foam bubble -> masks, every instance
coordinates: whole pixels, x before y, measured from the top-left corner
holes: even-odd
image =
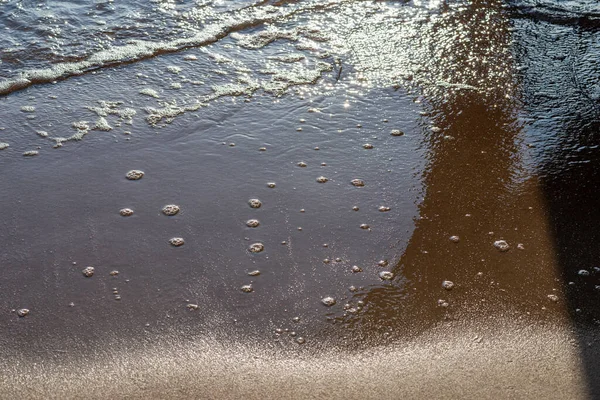
[[[259,208],[262,206],[262,202],[258,199],[250,199],[248,202],[249,206],[252,208]]]
[[[382,271],[379,273],[379,277],[383,280],[391,280],[394,278],[394,274],[392,272],[388,271]]]
[[[264,249],[264,245],[261,243],[254,243],[247,249],[252,253],[258,253],[263,251]]]
[[[132,170],[128,172],[127,171],[126,178],[129,180],[137,180],[141,179],[144,175],[144,172],[140,170]]]
[[[181,208],[177,205],[172,204],[168,205],[165,205],[162,209],[162,213],[168,216],[173,216],[179,213],[180,209]]]
[[[39,151],[35,150],[31,150],[23,153],[23,156],[30,157],[37,156],[39,153]]]
[[[169,243],[173,246],[178,247],[184,245],[185,242],[183,238],[178,237],[174,237],[169,240]]]
[[[119,212],[121,216],[126,216],[124,217],[130,216],[134,214],[134,211],[132,209],[128,208],[124,208],[125,209],[121,209]]]
[[[4,143],[0,142],[0,150],[3,150],[9,147],[10,145],[8,143]]]
[[[332,297],[331,297],[327,296],[329,297],[324,297],[321,301],[324,305],[329,307],[334,305],[336,304],[336,300]]]
[[[505,252],[509,250],[510,248],[509,244],[504,240],[498,240],[493,243],[494,247],[501,251],[501,252]]]
[[[253,228],[257,227],[261,224],[260,223],[257,219],[251,219],[246,222],[246,224],[247,226]]]
[[[19,317],[24,317],[28,315],[29,315],[30,311],[29,309],[23,308],[24,309],[20,309],[16,312]]]

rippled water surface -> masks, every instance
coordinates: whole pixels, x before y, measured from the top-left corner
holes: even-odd
[[[355,351],[406,343],[435,329],[451,332],[465,322],[492,328],[501,320],[517,325],[570,330],[586,375],[597,373],[600,281],[598,159],[600,116],[600,7],[596,1],[349,1],[209,1],[37,2],[0,0],[0,244],[0,332],[7,374],[22,372],[13,361],[61,362],[79,356],[100,357],[108,348],[133,349],[167,339],[180,343],[210,339],[226,347],[239,344],[304,355],[336,350]],[[131,170],[144,171],[140,180],[126,179]],[[95,268],[92,277],[82,273],[87,266]]]

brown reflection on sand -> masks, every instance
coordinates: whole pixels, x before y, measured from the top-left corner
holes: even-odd
[[[519,137],[520,129],[515,118],[517,107],[513,99],[518,87],[512,72],[514,68],[507,50],[511,38],[508,19],[503,13],[500,2],[475,2],[457,12],[445,12],[428,30],[449,36],[433,36],[421,45],[425,51],[445,58],[433,60],[429,71],[435,80],[462,84],[463,88],[450,88],[447,84],[423,88],[433,126],[426,126],[424,145],[429,148],[429,164],[423,176],[425,190],[414,232],[398,264],[390,268],[396,278],[390,283],[368,288],[354,299],[365,301],[365,308],[358,313],[345,315],[343,319],[350,330],[370,343],[372,339],[397,337],[406,338],[417,335],[436,324],[467,319],[493,325],[495,318],[523,319],[536,323],[552,318],[553,322],[566,321],[552,239],[549,234],[546,214],[536,178],[528,175],[521,157],[523,146]],[[493,244],[498,240],[506,240],[511,248],[505,252],[499,251]],[[447,290],[441,286],[445,279],[454,282],[453,290]],[[553,301],[548,295],[557,295],[558,302]],[[449,239],[455,235],[459,237],[458,243]]]

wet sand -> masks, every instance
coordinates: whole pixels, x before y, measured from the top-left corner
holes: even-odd
[[[32,85],[0,98],[0,141],[11,145],[0,151],[0,202],[4,213],[0,223],[0,283],[1,394],[2,398],[448,398],[594,398],[599,395],[598,312],[600,289],[597,170],[597,32],[594,14],[581,11],[575,22],[562,11],[493,2],[433,7],[345,3],[287,21],[265,35],[260,21],[206,48],[179,49],[70,76],[56,84]],[[263,59],[296,65],[283,74]],[[208,78],[216,85],[210,90],[195,82]]]

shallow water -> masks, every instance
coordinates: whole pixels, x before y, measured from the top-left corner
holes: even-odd
[[[0,152],[1,253],[0,327],[6,370],[20,373],[13,360],[46,362],[102,356],[114,348],[134,350],[166,338],[181,345],[209,339],[224,346],[258,346],[307,356],[338,349],[350,351],[408,343],[433,331],[459,332],[463,324],[497,328],[497,321],[573,332],[584,373],[592,377],[597,369],[597,330],[600,289],[597,243],[597,140],[600,90],[597,64],[600,12],[596,2],[461,1],[363,2],[365,1],[199,2],[47,3],[0,2],[0,88],[0,142],[10,145]],[[179,205],[178,215],[164,215],[164,205]],[[125,179],[131,169],[145,172],[140,180]],[[12,311],[24,308],[31,312],[21,319]],[[86,278],[81,270],[93,265],[94,275]],[[248,251],[256,242],[265,246],[261,252]],[[183,246],[171,246],[170,239],[183,238]],[[250,207],[250,199],[260,199],[261,207]],[[119,214],[125,207],[134,211],[129,217]],[[589,393],[599,390],[590,379]]]

